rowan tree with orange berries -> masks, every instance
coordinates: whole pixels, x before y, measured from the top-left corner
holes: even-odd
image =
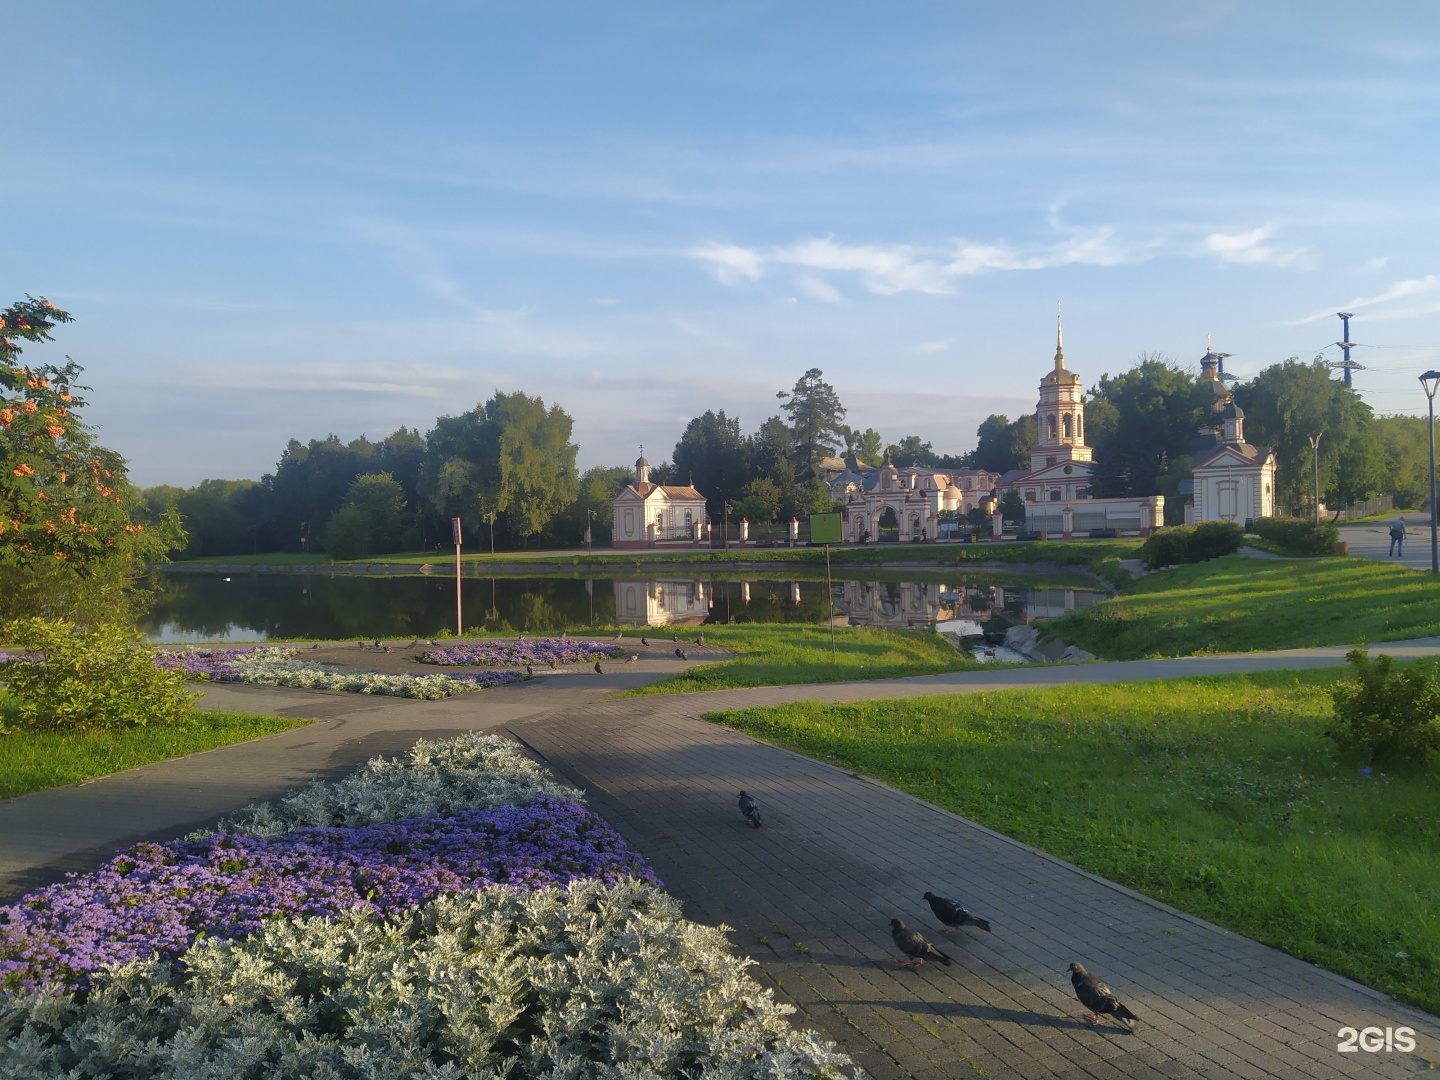
[[[184,541],[177,517],[171,516],[152,522],[137,520],[140,502],[119,454],[98,445],[79,415],[86,403],[78,395],[81,366],[67,357],[63,365],[22,363],[23,343],[49,343],[54,326],[72,321],[72,317],[43,298],[28,297],[0,311],[0,619],[39,614],[108,617],[124,606],[121,596],[138,571]]]

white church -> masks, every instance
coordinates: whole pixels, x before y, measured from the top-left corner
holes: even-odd
[[[641,456],[636,460],[636,481],[625,486],[613,501],[613,547],[618,548],[650,548],[664,546],[698,546],[709,541],[709,525],[705,497],[692,486],[658,485],[649,480],[649,462],[645,459],[642,445]]]

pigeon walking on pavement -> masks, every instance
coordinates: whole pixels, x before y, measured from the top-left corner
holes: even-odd
[[[962,906],[954,901],[927,891],[924,896],[936,918],[949,927],[956,928],[966,925],[972,925],[983,931],[990,932],[992,927],[987,920],[971,914]]]
[[[601,662],[597,660],[594,665],[594,670],[596,674],[604,675],[604,673],[601,664]]]
[[[1126,1006],[1119,1002],[1111,988],[1097,977],[1089,973],[1081,963],[1070,963],[1069,970],[1077,998],[1090,1012],[1086,1019],[1092,1026],[1099,1023],[1099,1014],[1111,1014],[1129,1030],[1133,1030],[1139,1019]]]
[[[637,662],[638,658],[638,654],[632,653],[627,657],[626,663],[633,663]]]
[[[624,631],[618,630],[617,631],[613,639],[614,641],[618,641],[622,640],[623,632]]]
[[[525,666],[525,670],[527,677],[533,678],[534,672],[532,664],[528,663]]]
[[[754,828],[761,828],[762,824],[758,804],[755,799],[742,789],[739,793],[738,803],[740,811],[750,825]]]
[[[920,933],[907,927],[903,920],[891,919],[892,937],[897,947],[911,959],[907,961],[901,961],[901,965],[907,967],[918,967],[924,964],[926,958],[936,959],[948,966],[952,963],[951,959],[937,948]]]
[[[642,646],[647,647],[649,646],[648,638],[642,635],[641,642]]]
[[[704,642],[704,633],[699,633],[695,640],[695,645],[699,646],[703,646]]]
[[[678,643],[678,635],[672,634],[672,642],[677,643]]]

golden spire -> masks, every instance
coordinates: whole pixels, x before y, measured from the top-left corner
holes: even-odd
[[[1055,366],[1056,370],[1065,370],[1061,318],[1061,302],[1057,300],[1057,348],[1055,356]]]

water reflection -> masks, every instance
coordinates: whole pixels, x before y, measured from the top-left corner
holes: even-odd
[[[1000,617],[1011,624],[1063,614],[1102,599],[1100,591],[968,581],[888,581],[836,579],[829,593],[823,580],[739,579],[672,576],[649,577],[557,577],[463,578],[462,611],[465,626],[503,632],[555,632],[587,626],[688,626],[732,622],[800,622],[893,628],[929,628],[958,620],[973,620],[977,626]],[[152,608],[142,627],[152,640],[164,642],[301,638],[428,637],[456,626],[454,580],[416,576],[378,577],[315,574],[233,573],[228,575],[189,573],[162,576]]]

